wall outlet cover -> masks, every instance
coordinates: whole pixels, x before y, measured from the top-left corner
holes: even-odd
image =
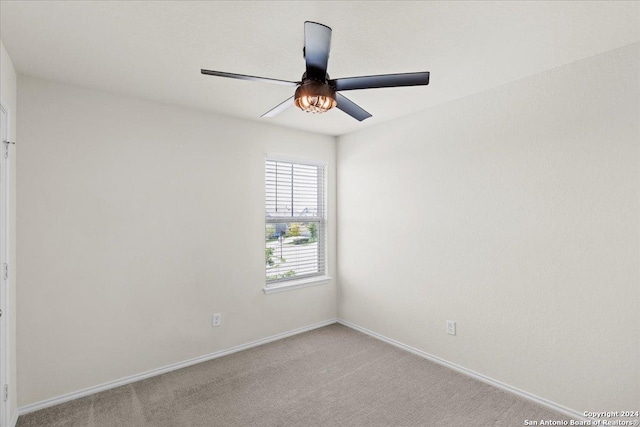
[[[456,335],[456,323],[455,321],[447,320],[447,333],[451,335]]]
[[[222,315],[221,313],[217,313],[213,315],[212,320],[212,325],[213,327],[217,327],[221,325],[221,321]]]

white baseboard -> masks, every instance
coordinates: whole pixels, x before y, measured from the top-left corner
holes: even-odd
[[[473,378],[501,389],[507,391],[573,418],[580,420],[590,420],[583,416],[580,412],[567,408],[561,405],[504,383],[438,357],[404,344],[382,335],[342,319],[338,319],[338,323],[363,333],[424,358],[469,376]]]
[[[56,405],[103,391],[183,368],[241,351],[312,330],[336,323],[337,319],[334,318],[304,327],[247,343],[194,358],[123,378],[55,397],[24,406],[19,407],[14,421],[10,427],[14,427],[17,420],[18,416]]]
[[[19,414],[19,413],[17,410],[10,422],[9,427],[14,427],[16,426]]]
[[[159,368],[105,383],[24,406],[19,408],[9,427],[15,427],[18,416],[110,389],[176,370],[278,340],[332,324],[336,322],[434,362],[501,389],[507,391],[578,420],[589,420],[579,412],[565,407],[561,405],[504,383],[407,345],[342,319],[330,319],[325,321],[244,344]]]

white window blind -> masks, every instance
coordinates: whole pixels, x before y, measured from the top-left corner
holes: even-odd
[[[266,196],[265,235],[266,241],[265,254],[266,282],[267,286],[282,282],[316,276],[326,275],[326,166],[322,165],[291,162],[266,159]]]

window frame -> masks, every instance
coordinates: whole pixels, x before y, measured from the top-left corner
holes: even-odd
[[[329,267],[328,262],[328,176],[329,166],[327,162],[322,160],[284,155],[267,153],[263,160],[263,179],[265,180],[263,188],[264,193],[263,208],[263,212],[266,213],[267,197],[266,189],[267,165],[269,161],[298,164],[308,166],[316,166],[324,168],[324,181],[321,189],[322,193],[323,209],[322,215],[313,217],[295,216],[277,218],[282,222],[319,222],[318,242],[319,258],[322,254],[324,263],[324,272],[316,274],[269,282],[267,282],[266,271],[265,265],[265,275],[263,281],[264,285],[263,290],[265,294],[270,294],[275,293],[329,283],[332,278],[328,274]],[[276,219],[269,221],[263,213],[264,226],[275,223]]]

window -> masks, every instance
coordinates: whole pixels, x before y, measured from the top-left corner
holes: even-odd
[[[268,158],[266,164],[265,263],[267,288],[292,284],[294,280],[312,278],[326,275],[326,166],[312,163],[283,161]]]

